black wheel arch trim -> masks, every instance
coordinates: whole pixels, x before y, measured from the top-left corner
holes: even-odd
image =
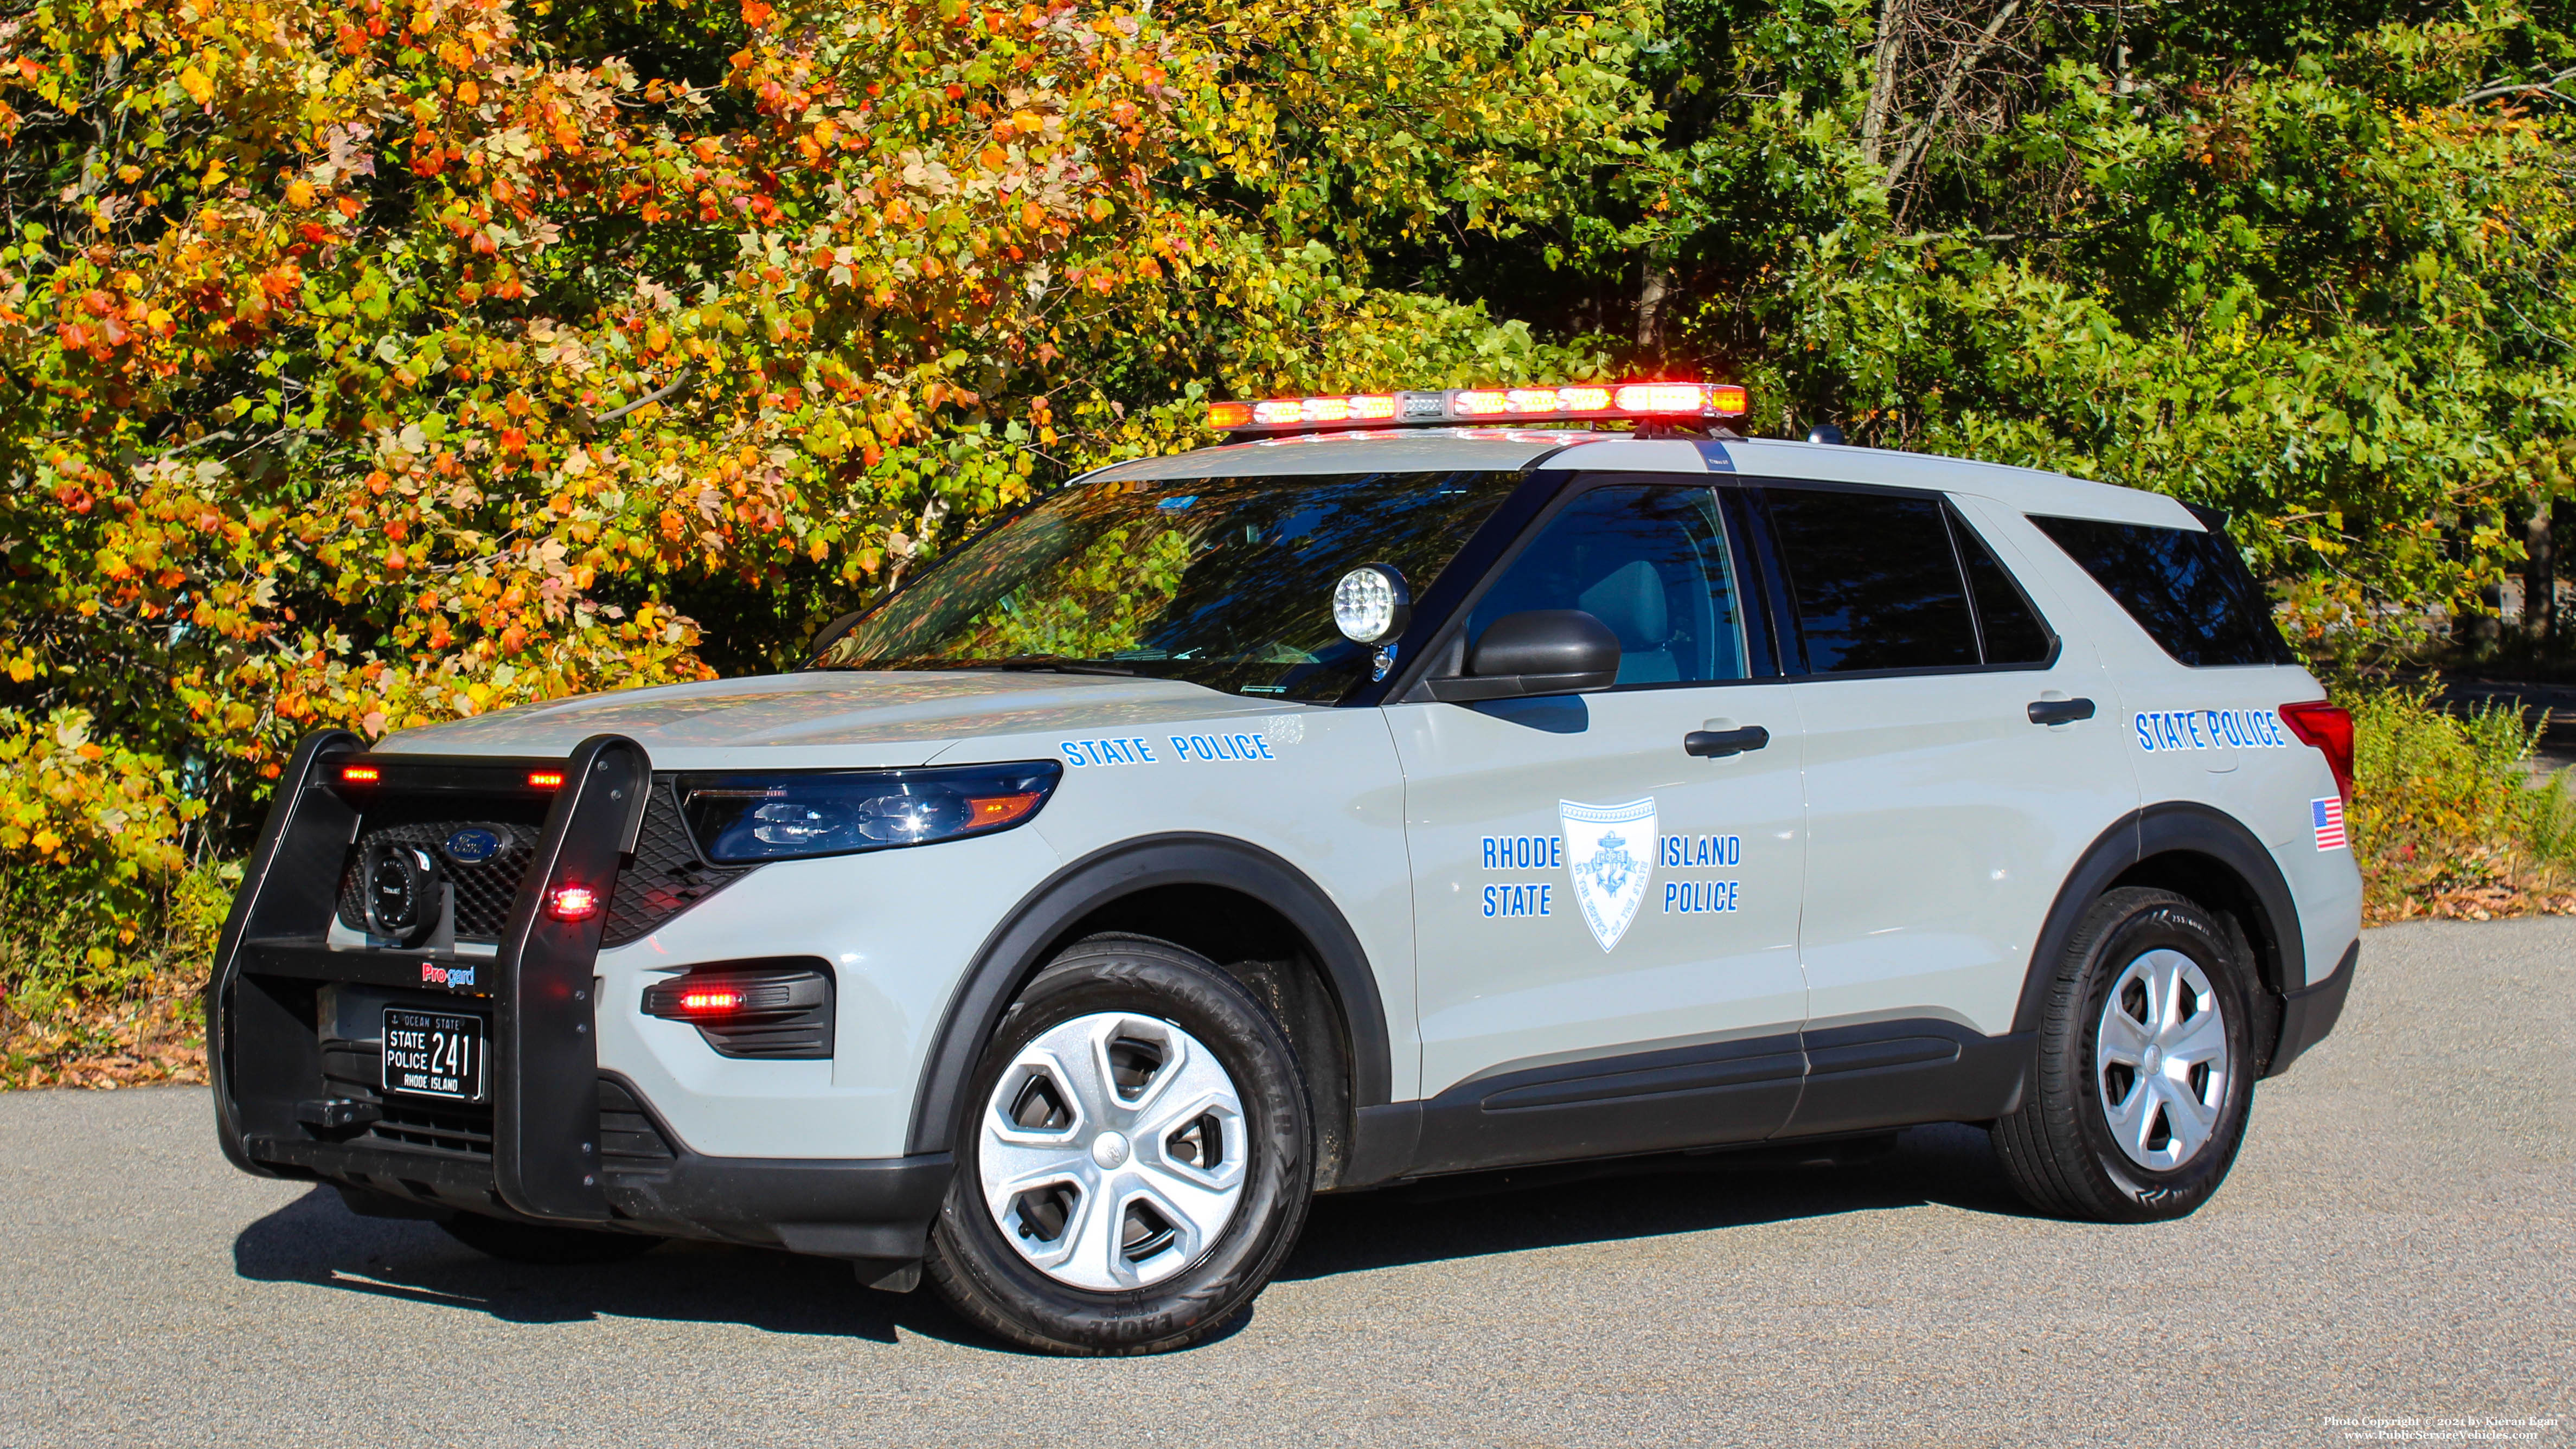
[[[2207,856],[2234,873],[2251,892],[2264,919],[2242,923],[2258,950],[2270,950],[2279,964],[2279,981],[2261,983],[2276,995],[2300,990],[2307,980],[2303,931],[2293,895],[2271,852],[2244,824],[2223,812],[2198,802],[2160,802],[2130,813],[2104,831],[2078,858],[2046,915],[2029,961],[2013,1024],[2014,1033],[2036,1032],[2041,1024],[2050,982],[2068,941],[2087,910],[2119,878],[2147,860],[2170,853],[2185,852]]]
[[[1065,865],[1025,896],[984,940],[954,993],[922,1070],[907,1152],[914,1155],[951,1151],[964,1104],[961,1097],[982,1050],[1019,988],[1045,965],[1049,950],[1076,922],[1127,896],[1163,886],[1201,885],[1237,890],[1275,909],[1310,942],[1341,1010],[1351,1052],[1351,1106],[1357,1111],[1389,1102],[1392,1081],[1390,1037],[1374,972],[1356,934],[1328,895],[1299,869],[1269,851],[1232,837],[1190,831],[1137,838],[1101,849]]]
[[[2334,971],[2324,979],[2286,994],[2280,1038],[2263,1075],[2274,1076],[2286,1070],[2295,1060],[2334,1029],[2346,1004],[2359,955],[2360,943],[2357,939],[2344,953]]]

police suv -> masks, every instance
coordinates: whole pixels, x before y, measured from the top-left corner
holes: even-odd
[[[2118,1222],[2182,1216],[2217,1190],[2241,1143],[2257,1079],[2279,1073],[2336,1022],[2357,958],[2360,881],[2344,835],[2352,727],[2285,647],[2217,519],[2156,494],[1934,457],[1735,437],[1741,388],[1663,383],[1217,403],[1228,445],[1094,471],[976,535],[879,604],[828,626],[799,672],[592,696],[362,740],[326,732],[296,751],[223,938],[207,1010],[221,1145],[245,1172],[332,1184],[358,1213],[430,1218],[476,1249],[521,1261],[607,1260],[686,1236],[848,1260],[877,1288],[932,1284],[965,1318],[1014,1343],[1067,1353],[1150,1353],[1202,1340],[1246,1307],[1293,1246],[1312,1195],[1516,1164],[1876,1136],[1919,1122],[1986,1123],[2013,1184],[2042,1212]]]

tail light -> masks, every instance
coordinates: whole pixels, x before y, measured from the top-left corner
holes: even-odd
[[[2355,794],[2354,773],[2355,741],[2353,721],[2348,711],[2325,700],[2281,705],[2277,714],[2295,736],[2324,754],[2335,779],[2342,802],[2349,807]]]

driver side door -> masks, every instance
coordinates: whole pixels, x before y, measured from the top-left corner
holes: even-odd
[[[1604,692],[1462,703],[1410,702],[1385,707],[1405,777],[1406,830],[1414,877],[1418,1003],[1426,1106],[1417,1172],[1761,1139],[1785,1123],[1799,1091],[1806,989],[1796,944],[1805,859],[1800,729],[1756,610],[1730,495],[1706,482],[1620,480],[1575,489],[1523,542],[1468,611],[1466,645],[1503,616],[1529,610],[1581,609],[1606,624],[1622,646],[1617,685]],[[1768,730],[1766,745],[1714,758],[1685,752],[1686,735],[1748,726]]]

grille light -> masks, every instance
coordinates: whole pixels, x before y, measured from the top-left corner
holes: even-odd
[[[575,884],[568,884],[556,888],[549,896],[547,909],[550,916],[558,920],[575,922],[585,920],[596,914],[599,908],[598,894],[591,887]]]
[[[1443,391],[1319,396],[1209,403],[1206,422],[1215,430],[1256,435],[1345,429],[1383,423],[1430,425],[1489,419],[1569,421],[1707,422],[1743,416],[1750,405],[1746,389],[1737,384],[1689,382],[1642,382],[1638,383],[1448,389]]]

